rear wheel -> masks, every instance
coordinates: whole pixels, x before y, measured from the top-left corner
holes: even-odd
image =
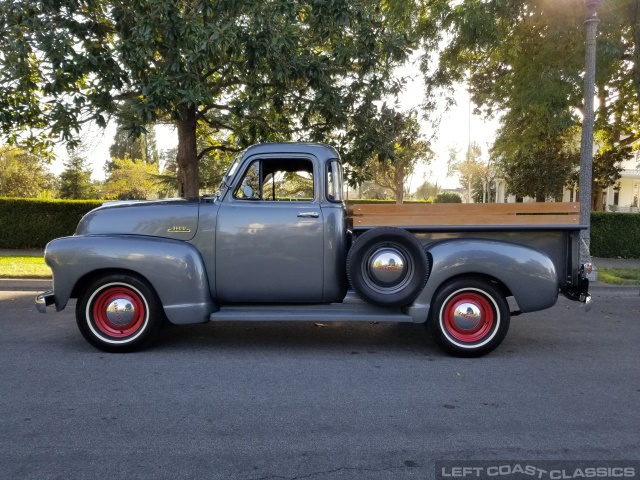
[[[427,326],[437,344],[450,354],[463,357],[478,357],[490,352],[500,345],[508,332],[510,321],[510,313],[506,299],[496,286],[487,280],[474,278],[464,278],[455,280],[444,285],[434,296],[430,310],[430,315]]]
[[[112,352],[126,352],[140,349],[155,337],[163,322],[164,316],[160,303],[153,289],[140,279],[129,275],[119,274],[105,277],[96,281],[87,288],[79,298],[76,308],[76,320],[81,333],[88,342],[102,350]]]

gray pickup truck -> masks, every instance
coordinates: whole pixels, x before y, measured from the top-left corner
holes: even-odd
[[[184,324],[220,321],[360,321],[425,323],[439,347],[456,356],[479,356],[494,350],[507,335],[511,315],[549,308],[555,304],[559,293],[588,304],[590,299],[584,265],[579,265],[577,212],[575,204],[543,204],[520,211],[508,205],[356,205],[349,216],[343,200],[342,167],[338,153],[331,146],[303,143],[275,143],[252,146],[237,157],[215,195],[200,198],[107,204],[90,212],[81,219],[75,235],[53,240],[46,246],[45,259],[53,273],[53,290],[37,295],[36,305],[41,312],[54,303],[57,311],[63,310],[71,298],[77,298],[76,317],[81,334],[96,348],[113,352],[133,351],[149,344],[164,323]]]

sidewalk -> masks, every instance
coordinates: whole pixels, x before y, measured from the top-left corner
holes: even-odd
[[[30,256],[43,257],[44,253],[44,250],[16,249],[0,249],[0,256]]]
[[[592,257],[592,262],[596,269],[600,267],[609,268],[627,268],[640,269],[640,259],[632,259],[610,258],[604,258]]]

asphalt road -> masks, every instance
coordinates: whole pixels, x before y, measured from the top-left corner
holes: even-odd
[[[420,325],[276,323],[268,324],[214,324],[167,328],[155,348],[136,354],[104,354],[87,344],[76,329],[72,307],[61,313],[38,314],[33,307],[33,292],[0,292],[0,479],[344,479],[433,479],[435,460],[601,460],[640,459],[640,298],[597,298],[593,310],[585,315],[577,304],[561,299],[551,311],[514,317],[507,339],[497,351],[481,359],[458,359],[442,355]]]

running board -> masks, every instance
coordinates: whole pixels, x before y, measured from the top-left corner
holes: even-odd
[[[324,322],[334,321],[341,322],[414,322],[413,317],[398,308],[383,308],[370,305],[362,301],[354,301],[348,298],[343,303],[300,305],[251,305],[223,306],[217,311],[210,315],[210,321],[291,321]]]

